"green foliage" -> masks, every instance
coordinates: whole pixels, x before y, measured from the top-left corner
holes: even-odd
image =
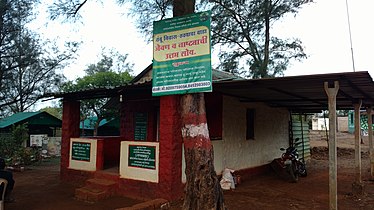
[[[113,49],[108,50],[104,48],[103,47],[101,55],[101,59],[98,63],[94,64],[90,64],[85,71],[87,75],[92,75],[96,73],[102,72],[106,72],[111,71],[120,73],[122,72],[126,72],[131,73],[133,68],[134,64],[130,63],[127,62],[128,54],[124,55]]]
[[[116,70],[118,66],[126,66],[129,68],[133,65],[126,62],[127,54],[126,56],[119,56],[122,63],[122,65],[114,65],[116,64],[113,60],[113,56],[103,56],[101,60],[97,64],[93,64],[89,65],[86,71],[88,75],[66,83],[62,87],[63,92],[79,91],[87,89],[102,88],[111,88],[120,86],[125,84],[130,81],[133,77],[130,73],[131,69],[121,69],[121,71]],[[92,99],[81,101],[81,120],[96,116],[98,120],[96,122],[95,129],[95,133],[97,132],[97,128],[99,124],[102,119],[112,119],[116,115],[118,115],[118,110],[113,110],[105,106],[110,99],[111,98],[100,98],[98,99]]]
[[[106,71],[108,72],[98,72],[94,74],[85,76],[81,78],[77,78],[75,82],[70,81],[66,83],[63,87],[64,92],[71,91],[77,91],[86,89],[90,89],[104,87],[114,87],[125,84],[132,79],[132,77],[128,72],[118,73],[110,71]]]
[[[39,159],[37,158],[41,155],[39,148],[35,148],[25,147],[26,142],[29,138],[27,125],[23,124],[21,125],[13,126],[10,133],[0,133],[0,157],[3,157],[6,161],[8,165],[29,165],[33,163]]]
[[[341,117],[348,116],[349,112],[349,110],[337,110],[337,116]]]
[[[145,38],[148,42],[152,42],[153,25],[153,21],[162,20],[166,18],[171,18],[173,14],[172,15],[173,4],[173,0],[145,0],[141,1],[135,0],[117,0],[118,4],[123,4],[129,2],[133,5],[127,15],[136,18],[135,24],[139,31]]]
[[[197,2],[196,7],[198,11],[211,9],[212,13],[212,42],[214,46],[213,50],[219,50],[218,54],[220,61],[217,68],[224,71],[228,71],[249,78],[261,78],[281,76],[293,60],[299,61],[307,57],[303,49],[302,43],[298,38],[281,39],[271,35],[271,29],[273,24],[278,21],[287,14],[296,14],[300,10],[302,6],[313,0],[202,0]],[[172,11],[173,1],[169,1],[147,0],[143,1],[125,0],[116,0],[119,3],[131,2],[133,6],[129,14],[135,17],[138,29],[145,35],[149,42],[152,36],[152,25],[153,21],[159,20],[172,17]]]
[[[62,108],[60,107],[55,107],[50,106],[43,108],[38,111],[45,111],[55,117],[59,119],[62,119]]]
[[[235,73],[248,78],[263,78],[281,76],[289,65],[291,61],[298,61],[307,58],[300,40],[296,38],[282,39],[278,37],[272,36],[271,31],[272,26],[275,22],[280,20],[287,14],[296,15],[299,10],[305,5],[314,0],[201,0],[196,2],[196,7],[198,11],[211,9],[212,13],[212,42],[214,46],[214,50],[219,50],[218,54],[220,62],[217,68],[221,70]],[[174,16],[172,11],[175,1],[169,0],[146,0],[142,1],[132,0],[116,0],[119,5],[130,2],[132,6],[128,15],[136,18],[136,25],[140,32],[145,36],[147,41],[152,41],[153,21],[160,20]],[[56,0],[57,2],[52,7],[51,13],[54,18],[64,16],[68,18],[74,18],[79,17],[79,11],[88,1],[78,1]],[[184,0],[176,3],[182,4]]]
[[[10,134],[1,134],[0,137],[0,157],[2,157],[9,160],[19,159],[21,153],[22,154],[23,154],[25,147],[24,149],[24,144],[28,139],[27,126],[25,125],[20,125],[16,126],[13,126]]]

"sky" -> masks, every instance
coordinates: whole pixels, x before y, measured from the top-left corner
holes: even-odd
[[[348,4],[353,53],[355,69],[353,69],[351,44],[348,23],[346,0],[315,0],[315,2],[304,6],[296,16],[288,16],[274,24],[272,34],[284,38],[295,37],[301,39],[308,58],[300,62],[295,62],[284,72],[285,76],[331,73],[340,72],[367,71],[374,77],[374,64],[372,56],[374,47],[374,30],[373,25],[374,15],[372,11],[374,0],[347,0]],[[41,15],[33,27],[37,29],[39,33],[46,37],[53,38],[62,43],[67,40],[85,40],[78,53],[78,59],[62,71],[69,81],[84,76],[84,70],[87,65],[99,62],[102,47],[113,48],[122,53],[129,54],[129,61],[134,63],[134,74],[138,74],[152,62],[152,43],[146,43],[144,38],[137,30],[134,25],[134,19],[123,14],[126,7],[119,8],[113,0],[106,0],[104,4],[99,4],[89,0],[81,12],[82,18],[82,24],[62,24],[57,22],[45,24],[37,24],[46,20],[46,16]],[[217,63],[217,59],[212,55],[212,61]]]
[[[289,18],[280,24],[282,29],[278,32],[283,35],[292,35],[301,39],[309,58],[300,63],[295,63],[284,73],[287,75],[298,75],[324,73],[345,72],[353,72],[353,67],[347,13],[346,0],[317,0],[316,3],[308,5],[300,11],[296,18]],[[354,62],[355,66],[355,71],[368,71],[374,78],[374,64],[372,56],[374,47],[373,36],[374,38],[374,30],[372,22],[374,19],[374,13],[371,11],[374,6],[374,1],[370,0],[347,0],[348,4]]]

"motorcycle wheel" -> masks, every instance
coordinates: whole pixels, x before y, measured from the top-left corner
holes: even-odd
[[[306,177],[307,175],[307,170],[305,164],[301,162],[299,162],[298,171],[299,175],[302,177]]]
[[[291,163],[293,164],[287,166],[287,171],[290,176],[290,182],[296,183],[297,181],[298,183],[298,176],[297,165],[295,163]]]

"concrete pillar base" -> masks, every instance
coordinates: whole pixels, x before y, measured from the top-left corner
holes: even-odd
[[[363,183],[355,182],[352,185],[352,194],[355,196],[360,196],[364,194],[364,185]]]

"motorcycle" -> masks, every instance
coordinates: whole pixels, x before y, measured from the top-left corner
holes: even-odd
[[[299,159],[299,155],[296,147],[303,142],[299,142],[300,138],[296,138],[294,144],[287,148],[283,148],[279,149],[284,152],[283,153],[280,158],[278,158],[276,162],[280,165],[282,169],[286,171],[289,176],[291,180],[291,182],[297,182],[299,177],[305,177],[307,176],[307,172],[305,162],[303,158]]]

